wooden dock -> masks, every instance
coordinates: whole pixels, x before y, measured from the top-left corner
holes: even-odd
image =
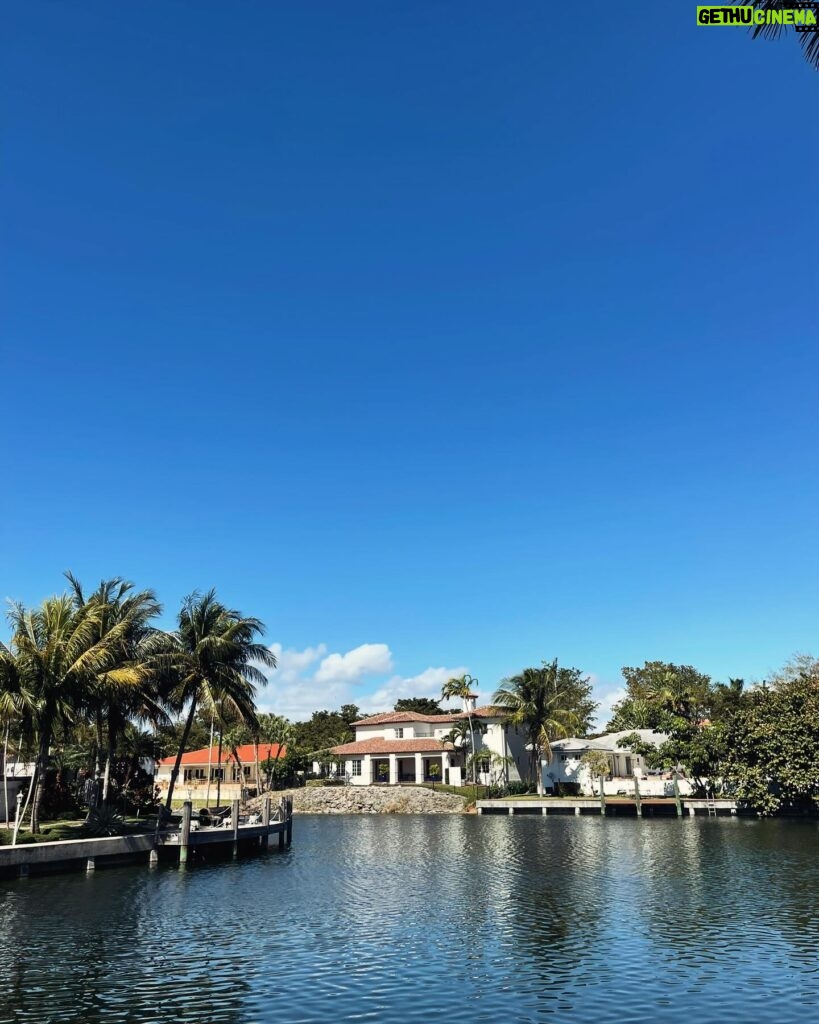
[[[232,858],[269,849],[271,835],[276,838],[279,851],[285,849],[292,842],[292,797],[283,797],[273,808],[269,799],[264,804],[261,814],[241,819],[238,800],[233,802],[230,817],[222,824],[202,828],[193,820],[191,802],[183,804],[181,824],[152,832],[102,838],[88,838],[27,844],[0,848],[0,877],[23,877],[83,870],[89,873],[107,866],[144,863],[152,867],[162,862],[170,862],[184,869],[190,863],[200,859]]]
[[[539,815],[543,816],[556,815],[581,815],[647,817],[677,817],[702,815],[715,816],[731,816],[737,814],[737,803],[731,799],[655,798],[637,798],[607,797],[603,800],[597,797],[557,798],[543,798],[537,799],[504,798],[477,800],[477,814]]]

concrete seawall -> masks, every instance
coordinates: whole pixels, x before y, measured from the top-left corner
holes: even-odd
[[[184,806],[181,825],[177,828],[168,828],[158,832],[99,838],[82,838],[52,842],[30,843],[0,848],[0,877],[20,877],[76,871],[91,872],[104,867],[132,863],[142,863],[153,866],[161,862],[175,863],[182,867],[198,857],[232,857],[268,849],[271,836],[277,837],[279,850],[289,846],[292,838],[292,801],[283,796],[272,821],[269,804],[260,816],[263,820],[240,822],[237,800],[226,826],[201,828],[192,823],[190,804]]]

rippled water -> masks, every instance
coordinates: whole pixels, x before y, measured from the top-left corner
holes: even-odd
[[[390,817],[298,817],[290,852],[192,870],[129,868],[0,884],[0,1020],[34,1022],[322,1022],[535,1022],[752,1022],[819,1022],[819,826],[739,820],[649,821],[588,818]]]

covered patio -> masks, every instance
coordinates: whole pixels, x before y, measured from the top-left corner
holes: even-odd
[[[453,755],[446,750],[438,754],[417,753],[403,756],[384,756],[372,757],[370,763],[370,785],[407,785],[438,782],[448,783]]]

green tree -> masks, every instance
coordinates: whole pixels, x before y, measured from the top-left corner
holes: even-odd
[[[117,653],[113,666],[89,671],[85,688],[86,710],[95,722],[98,765],[101,751],[105,748],[104,769],[101,798],[103,803],[109,799],[112,763],[118,741],[129,722],[136,720],[148,721],[155,725],[168,719],[158,695],[147,662],[155,651],[162,649],[164,637],[151,623],[162,612],[153,590],[135,591],[134,584],[119,577],[101,581],[97,589],[86,597],[80,583],[70,571],[66,576],[70,585],[73,603],[78,614],[87,608],[94,622],[93,641],[97,643],[108,642]]]
[[[790,665],[768,685],[751,690],[746,700],[727,725],[723,771],[726,781],[734,788],[735,796],[762,815],[770,815],[782,810],[815,810],[819,801],[819,663],[812,662],[794,673]]]
[[[471,758],[473,754],[472,744],[475,736],[475,732],[465,717],[454,722],[451,728],[442,738],[442,743],[451,745],[454,752],[462,757],[465,769],[465,777],[467,777],[471,767]]]
[[[257,762],[258,760],[258,743],[277,744],[277,755],[272,761],[277,762],[285,755],[289,746],[293,743],[294,731],[293,727],[286,717],[268,713],[258,715],[255,739]],[[269,787],[273,775],[268,771],[267,783]]]
[[[622,737],[618,745],[629,748],[645,757],[649,767],[687,771],[699,792],[718,777],[724,746],[723,732],[720,725],[711,722],[711,710],[714,704],[714,688],[709,677],[690,666],[654,661],[635,668],[625,667],[622,671],[626,684],[626,697],[613,708],[614,714],[606,731],[620,731],[648,729],[665,734],[666,738],[658,745],[645,741],[635,733]]]
[[[441,715],[445,713],[440,706],[440,702],[431,698],[423,697],[400,698],[393,707],[396,712],[407,712],[416,713],[424,715]]]
[[[544,662],[540,668],[527,668],[515,676],[503,680],[493,696],[493,704],[505,710],[508,722],[525,730],[529,743],[531,780],[536,783],[538,795],[543,793],[541,761],[551,759],[551,741],[587,729],[596,706],[589,707],[591,685],[577,668],[561,668],[555,658],[552,662]],[[581,719],[581,713],[586,715],[585,720]]]
[[[605,731],[621,731],[629,729],[651,729],[659,731],[670,731],[672,718],[681,717],[691,721],[700,721],[707,717],[710,704],[710,678],[690,666],[655,661],[646,663],[641,667],[623,667],[622,672],[626,685],[626,696],[613,707],[613,715]]]
[[[160,678],[172,683],[177,706],[188,709],[168,789],[165,809],[170,810],[183,754],[199,705],[218,711],[223,707],[253,729],[256,725],[255,688],[266,684],[267,678],[260,667],[275,668],[276,660],[271,651],[257,639],[264,634],[264,626],[258,619],[246,617],[239,612],[227,608],[217,600],[214,589],[203,595],[195,592],[184,599],[179,615],[177,630],[168,636],[168,649],[154,659],[154,667]]]
[[[476,748],[475,743],[475,735],[471,705],[471,699],[477,689],[478,683],[477,679],[468,674],[462,676],[450,678],[442,687],[442,699],[447,700],[459,697],[463,702],[466,711],[470,736],[470,750],[474,752]]]
[[[359,718],[360,714],[354,705],[347,705],[339,711],[314,711],[309,721],[293,724],[293,741],[298,748],[307,752],[313,752],[331,747],[339,741],[348,743],[353,737],[351,723]],[[355,716],[351,715],[355,708]]]
[[[6,673],[16,688],[14,700],[27,716],[35,739],[37,752],[31,787],[31,830],[39,831],[39,812],[43,797],[52,743],[58,725],[69,725],[88,700],[90,680],[105,676],[111,677],[122,668],[122,636],[130,627],[126,621],[107,631],[100,630],[101,609],[98,605],[86,604],[78,608],[66,594],[46,599],[37,609],[27,609],[19,603],[13,604],[8,616],[13,635],[3,657],[15,665],[11,672],[7,663]]]
[[[592,783],[601,778],[605,778],[611,775],[611,765],[608,754],[601,750],[590,749],[583,754],[580,760],[582,766],[586,768],[590,779]]]

